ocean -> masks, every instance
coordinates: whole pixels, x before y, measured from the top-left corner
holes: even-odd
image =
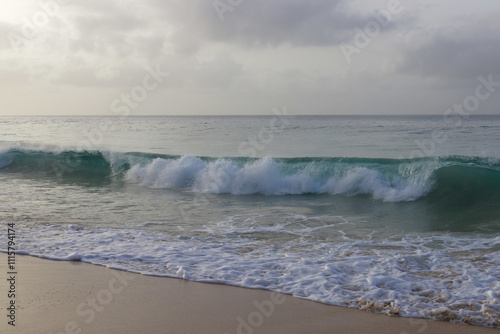
[[[293,116],[278,107],[269,116],[117,117],[0,117],[0,219],[2,223],[0,250],[7,251],[7,224],[15,223],[17,253],[66,261],[78,260],[133,272],[276,291],[319,302],[404,316],[443,320],[500,328],[500,116],[473,115],[405,116]]]

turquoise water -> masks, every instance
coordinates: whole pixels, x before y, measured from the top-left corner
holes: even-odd
[[[500,150],[500,116],[478,116],[446,118],[438,116],[274,116],[264,117],[0,117],[0,181],[2,185],[0,218],[4,223],[16,222],[20,251],[31,255],[64,260],[74,259],[147,274],[176,277],[278,291],[330,304],[364,308],[369,300],[378,312],[448,320],[450,313],[456,321],[487,326],[500,326]]]

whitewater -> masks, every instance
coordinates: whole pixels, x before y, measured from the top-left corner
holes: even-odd
[[[458,127],[431,116],[367,117],[294,117],[277,130],[269,127],[271,117],[131,117],[126,119],[91,117],[8,117],[0,119],[0,181],[2,185],[0,219],[3,223],[16,222],[20,253],[58,260],[77,260],[145,274],[273,290],[324,303],[364,309],[382,313],[443,320],[500,328],[500,145],[500,117],[473,116]],[[104,120],[109,126],[92,148],[79,146]],[[246,154],[264,128],[273,135],[253,147],[257,156]],[[446,134],[448,140],[437,143],[430,140],[436,129]]]

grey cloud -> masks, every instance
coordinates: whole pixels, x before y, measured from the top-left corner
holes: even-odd
[[[225,88],[231,86],[235,80],[242,72],[242,65],[236,62],[228,56],[220,55],[220,56],[202,64],[194,71],[193,76],[194,84],[209,88]]]
[[[52,81],[55,85],[68,85],[80,87],[120,87],[125,88],[132,87],[141,83],[144,76],[147,72],[146,67],[135,63],[131,61],[113,65],[105,63],[101,65],[87,62],[84,58],[76,57],[70,57],[64,61],[64,63],[55,68],[53,72],[57,74]],[[161,69],[166,69],[166,66],[162,66]]]
[[[71,52],[76,53],[81,51],[95,55],[127,57],[143,57],[150,61],[160,53],[165,44],[172,44],[176,52],[182,55],[193,55],[205,44],[219,42],[247,47],[275,46],[288,43],[293,46],[332,46],[351,39],[355,28],[363,28],[373,17],[356,13],[352,8],[348,9],[346,0],[314,0],[310,1],[298,0],[244,0],[223,14],[225,20],[220,19],[213,0],[152,0],[141,2],[107,1],[87,0],[71,3],[60,13],[67,22],[71,22],[74,33],[69,42]],[[394,29],[395,23],[383,31]],[[227,4],[227,0],[216,0]]]
[[[500,25],[493,21],[498,26],[484,26],[479,19],[476,26],[454,27],[449,29],[439,29],[431,33],[423,32],[426,36],[424,42],[418,47],[407,46],[403,52],[403,56],[397,67],[398,72],[426,77],[465,78],[475,78],[480,75],[492,73],[500,73],[500,39]]]
[[[148,12],[144,13],[141,3],[127,3],[120,1],[88,1],[74,3],[71,11],[68,15],[68,21],[72,22],[76,36],[71,40],[70,49],[72,53],[85,52],[97,56],[115,56],[121,58],[127,57],[139,59],[148,58],[155,58],[162,49],[164,41],[164,33],[153,28]]]
[[[261,0],[243,1],[231,11],[225,12],[221,21],[212,1],[195,0],[191,1],[178,0],[166,2],[157,1],[157,5],[163,8],[162,17],[174,23],[178,27],[177,32],[174,36],[175,40],[186,45],[190,40],[194,46],[205,41],[214,41],[232,43],[247,46],[273,46],[286,43],[297,46],[328,46],[335,45],[343,41],[352,34],[352,30],[356,27],[363,27],[372,17],[353,14],[349,14],[344,5],[346,1],[342,0],[317,0],[313,1],[293,0]]]

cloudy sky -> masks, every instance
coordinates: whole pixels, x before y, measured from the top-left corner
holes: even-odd
[[[174,0],[4,0],[0,6],[0,115],[119,115],[272,114],[272,108],[286,106],[290,114],[442,114],[455,104],[472,103],[475,113],[500,113],[500,1],[430,0]],[[480,89],[481,99],[475,98],[480,77],[495,83]]]

